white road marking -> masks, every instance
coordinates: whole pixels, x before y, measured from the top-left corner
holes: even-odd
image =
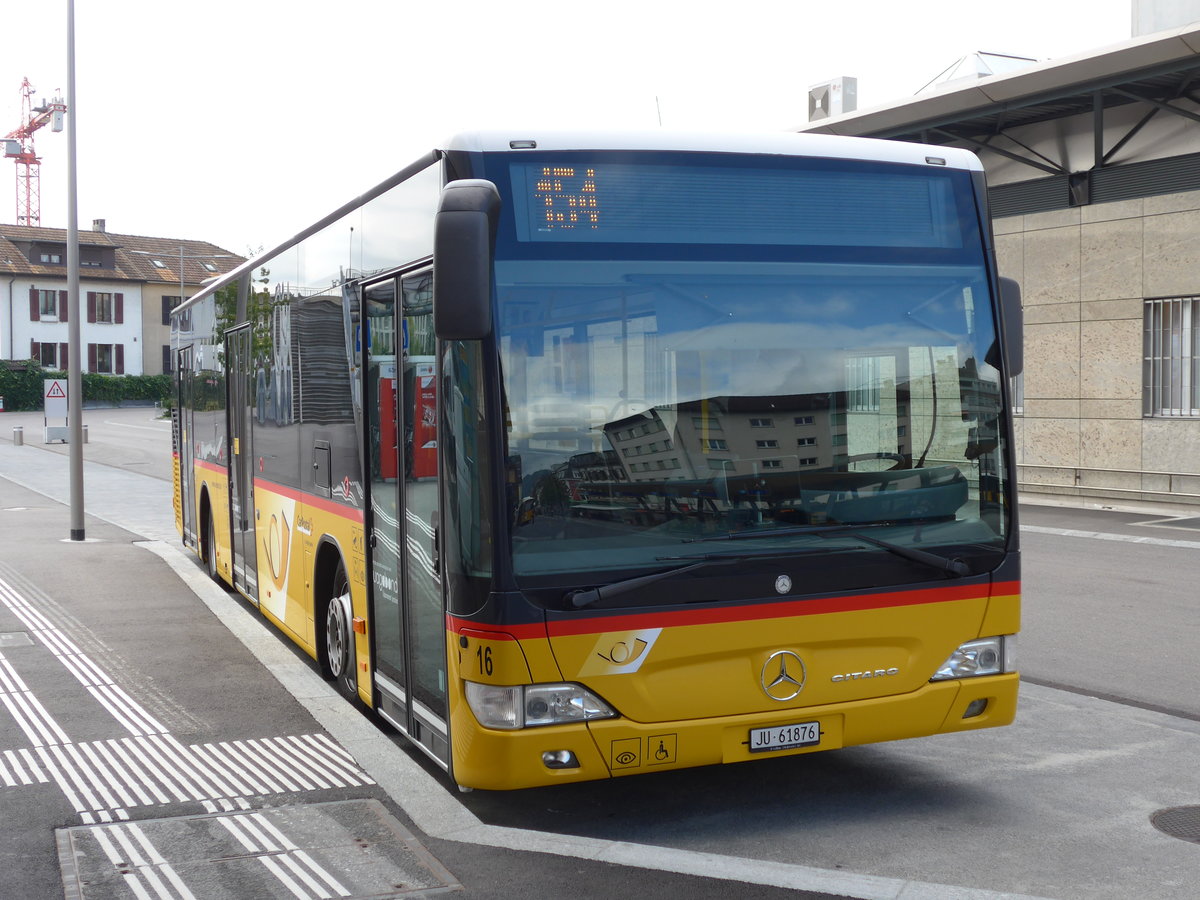
[[[135,425],[123,422],[108,420],[102,420],[104,425],[110,425],[116,427],[151,431],[160,435],[165,431],[170,431],[171,421],[168,419],[162,419],[160,425]],[[157,420],[148,420],[151,421],[159,421]]]
[[[1114,542],[1122,542],[1187,549],[1200,550],[1200,542],[1130,535],[1038,526],[1021,525],[1019,530],[1023,533],[1054,535]]]
[[[8,582],[0,577],[0,601],[27,627],[31,637],[51,652],[57,660],[89,690],[100,704],[131,734],[139,735],[165,732],[165,728],[139,704],[131,698],[65,634],[55,626]],[[66,734],[41,709],[42,716],[32,715],[29,721],[37,725],[46,743],[67,743]],[[7,694],[20,704],[20,692]]]

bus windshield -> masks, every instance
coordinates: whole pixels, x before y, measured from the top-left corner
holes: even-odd
[[[896,544],[963,561],[962,572],[987,572],[1001,561],[1010,525],[1004,498],[1001,373],[996,367],[994,309],[967,173],[874,163],[827,163],[787,157],[749,163],[692,154],[647,166],[558,158],[510,165],[511,216],[502,223],[497,248],[496,279],[507,440],[507,485],[514,575],[522,586],[604,581],[677,566],[688,554],[719,549],[707,541],[737,540],[729,552],[810,554],[853,566],[844,555]],[[887,556],[900,581],[931,578],[910,556]]]

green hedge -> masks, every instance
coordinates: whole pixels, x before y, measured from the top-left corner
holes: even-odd
[[[166,405],[172,396],[172,379],[170,375],[136,376],[114,376],[86,373],[82,377],[84,403],[119,405],[124,401],[160,402]],[[0,366],[0,397],[4,398],[4,411],[30,411],[43,409],[44,379],[53,378],[67,379],[67,373],[43,369],[36,360],[22,361],[5,361]]]

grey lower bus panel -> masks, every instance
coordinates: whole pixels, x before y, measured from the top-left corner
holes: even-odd
[[[449,741],[446,723],[437,718],[420,702],[413,702],[413,719],[415,723],[415,733],[411,732],[407,724],[408,695],[406,691],[396,683],[377,671],[374,676],[378,700],[376,710],[381,717],[407,737],[413,744],[441,767],[448,771],[450,762]]]

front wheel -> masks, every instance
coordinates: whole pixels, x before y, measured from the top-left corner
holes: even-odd
[[[358,696],[355,647],[353,634],[349,584],[343,567],[340,563],[333,582],[332,594],[326,609],[325,636],[326,658],[329,676],[334,680],[339,691],[351,699]]]

